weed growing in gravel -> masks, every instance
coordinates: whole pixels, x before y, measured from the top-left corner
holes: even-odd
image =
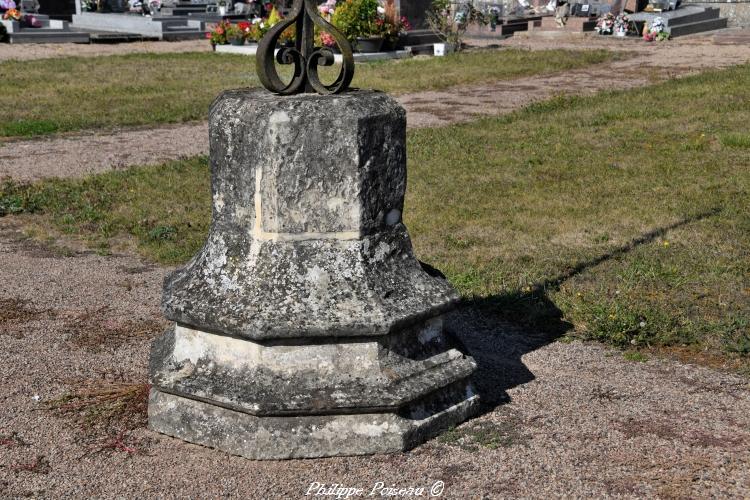
[[[639,362],[644,362],[648,360],[648,357],[644,354],[638,351],[627,351],[623,353],[623,358],[630,361]]]
[[[35,318],[41,312],[28,306],[28,301],[20,299],[14,298],[12,299],[0,299],[0,323],[15,321],[28,321]]]
[[[67,322],[66,329],[69,333],[71,342],[75,345],[93,351],[98,351],[104,348],[115,348],[135,342],[152,339],[165,329],[166,321],[148,318],[144,319],[119,321],[119,320],[107,318],[101,314],[108,308],[106,307],[86,311]]]
[[[17,336],[23,336],[16,327],[21,324],[36,320],[47,313],[49,311],[34,308],[28,305],[30,301],[14,298],[8,299],[0,298],[0,334],[6,334],[10,332]]]
[[[522,444],[526,442],[526,438],[521,431],[521,422],[518,417],[509,416],[501,424],[485,421],[473,421],[456,428],[452,428],[438,437],[438,442],[459,447],[468,451],[476,451],[481,447],[490,449],[505,448]]]
[[[118,432],[132,430],[146,425],[148,399],[150,384],[95,379],[78,382],[74,390],[47,404],[49,408],[58,414],[69,417],[85,431],[101,432],[110,433],[114,428]]]
[[[42,455],[38,455],[33,461],[26,463],[19,463],[11,465],[10,468],[13,472],[29,472],[37,474],[47,474],[51,471],[51,467],[46,457]]]
[[[17,432],[14,431],[7,435],[0,435],[0,446],[8,448],[21,447],[25,447],[29,446],[29,443],[19,436]]]

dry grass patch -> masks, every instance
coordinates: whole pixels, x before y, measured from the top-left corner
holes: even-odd
[[[438,442],[449,445],[458,447],[467,451],[475,452],[483,448],[491,449],[506,448],[522,445],[530,438],[523,433],[523,420],[516,415],[505,413],[498,422],[484,419],[478,419],[449,430],[438,437]]]
[[[153,339],[165,329],[167,322],[161,319],[143,318],[132,320],[119,320],[106,317],[105,313],[108,308],[106,306],[98,309],[86,311],[71,319],[66,326],[71,341],[75,346],[96,352],[106,348],[113,349],[136,342]]]
[[[0,446],[8,448],[23,447],[29,446],[29,443],[24,440],[17,432],[12,432],[9,434],[0,434]]]
[[[38,455],[35,459],[29,462],[23,462],[10,465],[10,470],[17,473],[24,472],[47,475],[52,469],[46,457],[42,455]]]
[[[150,443],[148,439],[135,436],[132,432],[146,426],[148,401],[150,385],[146,383],[103,379],[76,380],[71,390],[59,398],[49,403],[48,408],[63,417],[71,419],[80,429],[79,441],[87,447],[89,453],[108,451],[131,453],[142,453],[147,449]]]
[[[22,325],[37,320],[46,315],[49,314],[49,310],[43,309],[38,309],[29,305],[29,301],[16,298],[0,298],[0,334],[7,334],[12,333],[17,336],[23,335],[17,328]]]
[[[147,412],[148,396],[150,388],[149,384],[123,381],[113,381],[105,379],[90,379],[75,382],[72,390],[61,397],[49,403],[49,407],[59,414],[67,416],[84,429],[107,428],[114,428],[129,430],[145,426],[147,419]]]
[[[39,310],[28,306],[29,301],[15,298],[9,299],[0,299],[0,323],[17,322],[24,322],[33,320],[43,312]]]

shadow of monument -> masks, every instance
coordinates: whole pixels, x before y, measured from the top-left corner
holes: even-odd
[[[522,356],[553,342],[573,328],[572,324],[564,320],[562,312],[548,296],[549,292],[556,291],[566,281],[603,262],[626,254],[641,245],[649,243],[664,235],[670,230],[713,216],[720,212],[721,208],[712,208],[645,233],[622,245],[600,255],[577,263],[556,276],[536,283],[526,292],[516,291],[485,297],[464,299],[455,311],[447,316],[447,328],[477,362],[477,369],[471,378],[482,402],[482,414],[491,411],[500,405],[511,401],[507,391],[517,386],[534,380],[535,376],[522,362]],[[432,267],[423,264],[428,272],[437,272]]]
[[[535,379],[534,375],[523,363],[522,356],[553,342],[571,329],[572,325],[562,319],[562,313],[548,297],[545,292],[514,292],[482,298],[464,300],[447,318],[448,329],[476,361],[477,369],[471,378],[482,402],[482,413],[490,411],[499,405],[510,402],[507,390]]]

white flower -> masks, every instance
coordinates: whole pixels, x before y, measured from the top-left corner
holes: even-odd
[[[385,13],[385,9],[381,6],[378,6],[377,9],[378,14],[382,14],[381,15]]]

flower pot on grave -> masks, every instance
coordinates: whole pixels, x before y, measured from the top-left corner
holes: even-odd
[[[363,53],[369,53],[380,52],[384,41],[382,37],[375,37],[359,38],[359,36],[356,40],[356,51]]]
[[[229,40],[231,45],[236,46],[241,46],[245,44],[245,38],[243,37],[234,37],[236,38],[232,38]]]

